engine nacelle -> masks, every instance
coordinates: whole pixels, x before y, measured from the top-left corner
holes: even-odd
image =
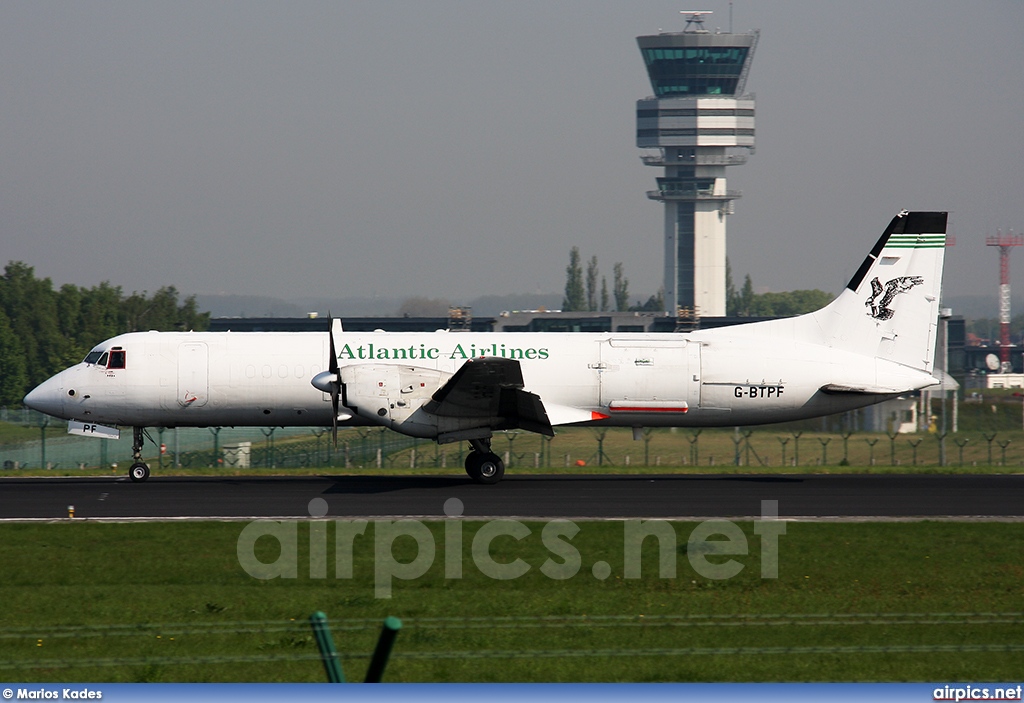
[[[360,417],[410,436],[425,438],[435,438],[438,434],[438,422],[436,417],[421,410],[422,406],[430,400],[433,394],[451,378],[453,374],[433,369],[401,365],[379,364],[357,364],[340,368],[340,378],[342,385],[342,403]]]

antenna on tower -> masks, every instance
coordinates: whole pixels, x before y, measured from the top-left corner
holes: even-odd
[[[1012,373],[1010,325],[1011,318],[1010,311],[1010,270],[1009,259],[1012,247],[1024,246],[1024,235],[1014,235],[1011,229],[1005,236],[997,228],[997,235],[986,237],[986,246],[998,246],[1000,254],[1000,343],[1000,373]]]
[[[704,26],[704,15],[709,15],[714,13],[711,11],[680,11],[680,14],[687,15],[687,20],[683,31],[695,33],[709,33]],[[695,29],[690,29],[691,25],[695,25]]]

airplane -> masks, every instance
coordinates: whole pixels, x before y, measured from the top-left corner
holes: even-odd
[[[325,332],[147,332],[122,334],[98,344],[83,361],[46,380],[24,397],[26,406],[67,421],[80,434],[118,432],[117,427],[133,427],[132,481],[145,481],[151,471],[141,458],[146,427],[331,426],[336,442],[339,426],[383,426],[403,434],[443,443],[468,441],[472,448],[465,461],[465,470],[476,483],[495,484],[504,476],[504,461],[490,449],[493,433],[517,428],[552,437],[557,426],[631,427],[637,440],[643,428],[739,426],[807,419],[856,409],[939,383],[933,368],[947,212],[902,212],[894,217],[839,296],[822,309],[799,316],[682,333],[346,332],[336,318]]]

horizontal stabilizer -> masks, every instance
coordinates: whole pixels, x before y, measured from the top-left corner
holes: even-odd
[[[934,383],[923,388],[922,390],[943,392],[955,390],[960,388],[959,382],[953,377],[941,369],[934,369],[932,373]]]
[[[821,391],[827,394],[846,394],[869,395],[891,395],[905,392],[906,389],[902,389],[887,388],[876,386],[854,386],[834,384],[827,384],[820,387]]]

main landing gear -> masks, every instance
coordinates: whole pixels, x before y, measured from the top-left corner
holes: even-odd
[[[466,457],[465,466],[467,474],[477,483],[489,485],[498,483],[504,475],[505,465],[501,458],[491,451],[490,438],[469,440],[474,450]]]
[[[150,470],[147,464],[142,461],[142,452],[144,441],[144,428],[140,427],[133,427],[133,463],[129,470],[129,477],[134,482],[141,482],[146,480],[150,474]]]

